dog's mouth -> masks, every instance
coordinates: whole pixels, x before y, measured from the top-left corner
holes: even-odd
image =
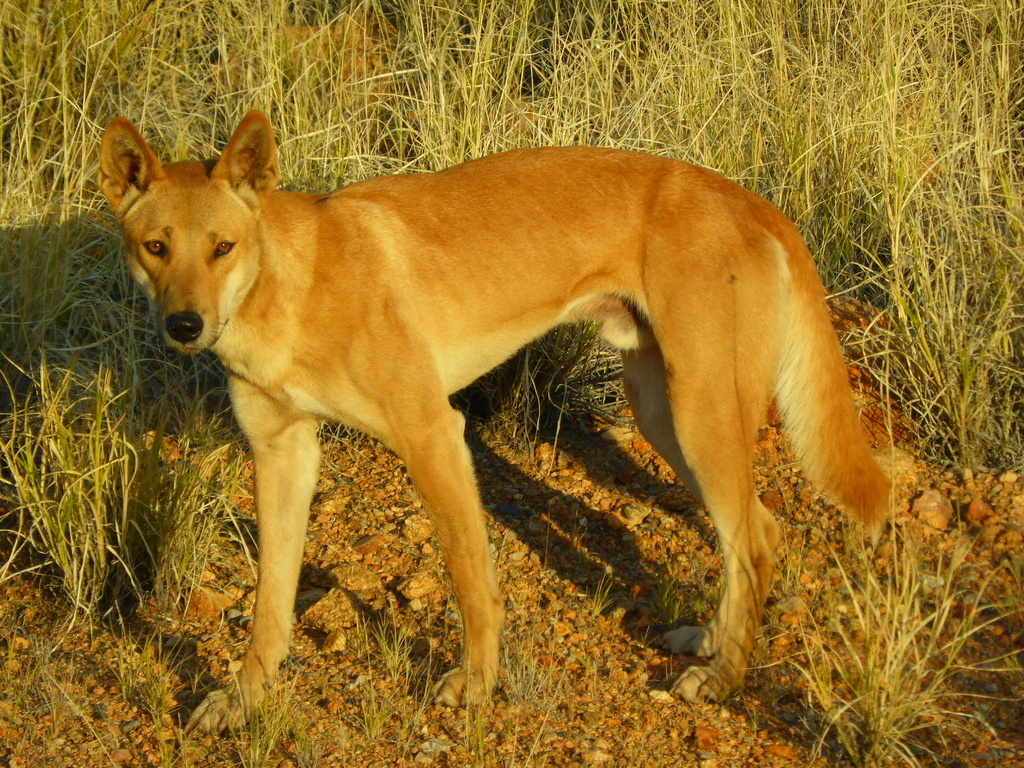
[[[166,334],[164,340],[168,347],[176,352],[187,355],[194,355],[206,350],[209,346],[198,342],[181,342],[166,337]]]

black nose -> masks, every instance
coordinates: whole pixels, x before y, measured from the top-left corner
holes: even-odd
[[[181,343],[187,343],[196,340],[201,334],[203,330],[203,320],[198,314],[191,312],[170,314],[165,321],[166,331],[171,338]]]

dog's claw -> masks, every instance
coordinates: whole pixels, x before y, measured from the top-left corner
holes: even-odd
[[[713,650],[708,647],[709,632],[706,627],[690,626],[682,626],[664,633],[661,644],[671,653],[677,655],[714,656]]]
[[[489,699],[493,686],[486,684],[481,673],[465,673],[461,667],[456,667],[443,675],[433,689],[435,703],[455,708],[459,707],[476,706],[484,703]]]
[[[683,671],[675,681],[670,690],[673,695],[694,704],[703,703],[711,701],[721,701],[727,698],[727,691],[723,691],[720,679],[712,667],[693,666]]]
[[[246,718],[243,704],[237,690],[228,690],[220,689],[210,693],[193,712],[185,729],[186,733],[197,732],[212,735],[216,735],[227,729],[237,730],[245,724]]]

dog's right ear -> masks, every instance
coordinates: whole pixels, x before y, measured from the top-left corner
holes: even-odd
[[[123,215],[139,195],[146,190],[153,181],[164,178],[162,165],[133,124],[125,118],[118,117],[109,124],[105,131],[100,153],[99,186],[117,213]]]

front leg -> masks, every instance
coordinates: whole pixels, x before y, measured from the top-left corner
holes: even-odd
[[[250,646],[239,673],[229,688],[211,693],[192,715],[187,728],[212,733],[241,726],[264,698],[288,652],[298,577],[302,559],[309,508],[318,477],[320,450],[316,420],[282,405],[240,379],[231,379],[231,393],[234,412],[252,447],[259,546],[259,568]]]
[[[393,444],[406,463],[411,479],[424,502],[439,540],[463,622],[463,656],[461,665],[445,674],[434,689],[436,702],[452,706],[478,705],[489,697],[496,683],[499,663],[499,639],[504,611],[490,554],[486,527],[469,451],[464,439],[464,417],[442,400],[436,410],[424,410],[398,434],[393,436]]]

